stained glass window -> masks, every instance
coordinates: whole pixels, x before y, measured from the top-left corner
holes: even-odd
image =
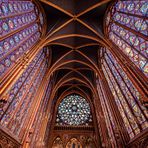
[[[106,24],[107,32],[106,32],[110,40],[118,46],[131,60],[147,77],[148,75],[148,42],[147,38],[148,34],[147,18],[148,16],[148,2],[145,0],[132,0],[124,1],[126,0],[122,1],[118,1],[113,5],[112,9],[108,12],[106,20]]]
[[[28,53],[30,49],[34,47],[37,42],[43,34],[44,17],[40,10],[40,6],[30,0],[25,1],[19,0],[0,0],[0,78],[4,79],[7,74],[12,70],[18,60]],[[24,135],[24,130],[26,126],[28,121],[27,116],[30,111],[32,104],[33,104],[35,95],[39,87],[45,73],[47,69],[47,61],[45,60],[46,54],[44,51],[47,49],[43,48],[34,58],[27,66],[23,73],[19,76],[17,80],[11,87],[7,92],[8,96],[9,96],[4,106],[0,110],[0,124],[14,134],[20,139],[22,139]]]
[[[42,29],[41,28],[43,24],[43,16],[41,12],[39,12],[38,8],[34,3],[30,1],[10,0],[0,0],[0,77],[2,78],[15,63],[20,57],[29,51],[37,42],[41,36]]]
[[[41,101],[40,106],[37,112],[35,117],[31,128],[35,130],[34,131],[32,135],[31,134],[30,139],[32,139],[30,143],[30,147],[36,147],[34,146],[38,147],[38,143],[40,139],[40,130],[42,126],[42,122],[45,118],[45,115],[44,117],[47,108],[48,106],[48,101],[50,96],[51,90],[51,82],[48,83],[50,84],[48,84],[45,92],[45,96],[43,96],[43,99]],[[21,132],[23,136],[23,131],[21,131]]]
[[[6,104],[5,104],[3,108],[1,108],[0,124],[5,127],[7,128],[13,133],[20,138],[20,132],[22,128],[27,125],[26,122],[27,122],[26,118],[29,111],[34,100],[35,95],[39,86],[47,69],[47,65],[45,60],[45,55],[43,51],[44,50],[41,50],[28,66],[24,72],[18,79],[16,82],[8,92],[9,97]]]
[[[139,93],[132,83],[128,78],[126,74],[119,65],[115,58],[112,55],[107,49],[103,48],[101,49],[104,50],[105,54],[104,53],[104,58],[102,61],[102,65],[103,71],[108,82],[110,88],[114,97],[116,103],[118,107],[128,133],[129,133],[130,137],[131,138],[132,138],[143,130],[147,128],[148,127],[147,116],[148,118],[148,113],[146,109],[146,108],[143,107],[139,100],[140,96]]]
[[[114,131],[116,127],[115,127],[112,114],[110,110],[111,110],[110,105],[109,107],[108,101],[105,96],[104,91],[101,84],[100,80],[97,76],[97,82],[96,80],[98,94],[100,99],[101,104],[103,111],[104,116],[102,115],[103,118],[105,118],[105,120],[108,132],[108,136],[110,140],[112,147],[117,147],[116,142],[116,138],[114,134]],[[95,106],[97,109],[97,104],[95,101]],[[98,121],[98,125],[99,123],[101,121]],[[98,116],[100,116],[99,113]]]
[[[82,97],[78,95],[74,94],[70,95],[64,98],[60,104],[59,104],[57,117],[56,122],[60,124],[61,125],[65,124],[66,125],[87,125],[92,122],[92,118],[91,114],[90,107],[89,103]]]

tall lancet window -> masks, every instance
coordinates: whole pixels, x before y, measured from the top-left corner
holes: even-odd
[[[32,48],[37,42],[41,36],[43,21],[43,16],[38,7],[31,1],[11,0],[0,0],[0,78],[2,78],[7,75],[7,74],[10,70],[15,64],[15,62]]]
[[[0,80],[4,80],[10,72],[16,68],[16,63],[23,57],[35,46],[37,42],[44,33],[43,28],[44,23],[43,14],[38,5],[30,0],[25,1],[19,0],[0,0]],[[19,74],[18,78],[7,91],[8,98],[5,104],[0,109],[0,124],[4,127],[10,132],[21,139],[22,139],[27,128],[27,124],[28,119],[27,117],[31,109],[32,103],[33,105],[34,98],[42,80],[46,70],[47,66],[45,55],[45,50],[41,49],[28,64],[24,68],[24,72]],[[21,130],[23,134],[20,133]]]
[[[106,119],[105,120],[107,128],[108,134],[108,138],[112,146],[113,147],[117,147],[116,142],[116,138],[114,132],[114,131],[116,127],[115,128],[113,117],[111,111],[110,111],[111,109],[108,103],[108,101],[110,100],[106,99],[104,91],[102,86],[101,83],[100,79],[97,77],[96,76],[97,80],[96,82],[97,86],[97,89],[100,101],[102,107],[103,113],[102,117]],[[98,122],[99,124],[99,121]]]
[[[142,105],[139,100],[140,99],[140,95],[139,93],[127,76],[116,60],[108,50],[104,48],[100,49],[103,50],[104,54],[104,58],[102,60],[102,68],[111,90],[118,108],[123,119],[125,127],[126,127],[127,131],[129,134],[130,138],[134,138],[133,137],[141,132],[148,127],[148,121],[147,123],[148,114],[147,110]]]
[[[146,0],[125,0],[121,1],[118,1],[112,6],[107,14],[106,23],[106,33],[110,40],[118,46],[131,60],[147,77],[148,75],[148,37],[147,39],[148,33],[148,1]]]
[[[8,129],[9,129],[9,131],[13,133],[17,136],[21,138],[24,134],[24,130],[21,130],[28,125],[26,124],[28,120],[27,116],[31,110],[31,107],[34,101],[35,96],[38,89],[45,73],[47,69],[47,63],[46,65],[45,55],[43,51],[44,50],[41,50],[28,66],[12,87],[8,92],[9,97],[6,103],[2,109],[1,107],[0,113],[1,111],[0,118],[0,124],[4,127]]]

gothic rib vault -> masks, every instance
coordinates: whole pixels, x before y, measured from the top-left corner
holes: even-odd
[[[45,1],[41,1],[47,18],[47,26],[48,34],[45,42],[50,46],[52,55],[51,66],[47,74],[49,77],[53,72],[56,78],[55,81],[55,85],[51,94],[51,101],[56,99],[59,105],[61,99],[72,93],[75,93],[87,98],[91,105],[92,112],[94,113],[93,100],[96,95],[97,97],[97,92],[94,83],[95,79],[94,78],[97,72],[99,74],[100,59],[98,59],[99,51],[100,44],[104,44],[103,25],[103,20],[105,12],[110,1],[94,1],[93,3],[89,1],[85,2],[85,5],[82,1],[78,6],[76,1],[51,1],[53,2]],[[93,114],[94,124],[96,123],[96,119],[95,114]],[[53,120],[53,125],[55,124],[55,120]],[[95,124],[95,132],[97,131]],[[85,6],[83,8],[79,6]],[[54,113],[54,117],[57,115]],[[82,132],[87,132],[87,130],[86,130]]]
[[[2,130],[2,136],[0,144],[9,145],[14,145],[19,148],[21,144],[24,148],[31,147],[42,147],[55,148],[72,147],[73,146],[97,148],[102,147],[132,147],[136,146],[143,147],[147,146],[147,116],[145,108],[148,102],[147,95],[147,78],[141,70],[130,61],[132,61],[122,50],[120,53],[120,47],[112,42],[108,33],[108,28],[106,24],[107,20],[107,12],[111,12],[113,4],[118,1],[104,0],[56,0],[31,0],[38,8],[36,14],[42,13],[44,18],[37,17],[36,21],[39,25],[40,35],[34,46],[33,46],[15,61],[15,63],[6,73],[1,75],[0,95],[3,109],[2,112],[1,123],[6,125]],[[23,108],[23,104],[20,103],[16,110],[11,109],[12,113],[12,118],[5,120],[10,113],[9,107],[12,103],[11,98],[11,91],[12,87],[22,75],[31,63],[31,67],[36,60],[40,58],[37,71],[33,71],[36,75],[32,84],[36,85],[37,90],[30,90],[30,92],[35,92],[34,100],[32,104],[31,109],[26,116],[26,120],[22,123],[17,122],[17,116],[26,114],[19,108]],[[143,123],[139,121],[138,112],[132,110],[129,114],[125,110],[125,115],[128,119],[132,116],[134,120],[127,119],[133,132],[128,131],[129,126],[123,127],[124,120],[114,100],[116,100],[115,93],[120,96],[118,88],[109,87],[114,80],[112,66],[116,70],[124,83],[123,87],[128,85],[125,82],[124,78],[128,77],[132,88],[136,90],[139,97],[137,105],[142,111],[140,112]],[[73,103],[69,109],[61,100],[71,95],[80,96],[86,100],[77,102],[78,106]],[[121,90],[122,94],[119,98],[125,98],[127,106],[131,106],[118,81],[118,76],[115,82]],[[146,35],[140,33],[140,32],[128,29],[145,40],[147,40]],[[83,121],[84,117],[80,116],[81,109],[87,112],[85,122]],[[29,104],[29,94],[22,102]],[[0,41],[6,39],[8,34],[0,37]],[[83,119],[74,121],[72,117],[78,117]],[[19,31],[18,29],[8,35],[8,37]],[[108,102],[108,106],[104,107],[107,103],[104,101],[107,97]],[[21,126],[21,131],[17,132],[17,127]],[[75,114],[70,115],[69,110],[72,110]],[[112,75],[106,72],[106,70],[111,71]],[[131,96],[136,99],[134,92]],[[69,111],[62,112],[59,108],[65,110]],[[140,18],[146,19],[146,16],[141,16]],[[38,123],[40,116],[42,120]],[[107,62],[107,58],[112,60]],[[121,72],[125,76],[121,77]],[[40,24],[41,19],[44,23]],[[129,89],[130,94],[133,91]],[[106,108],[110,109],[109,113]],[[0,0],[1,4],[4,0]],[[13,99],[17,98],[17,94]],[[81,105],[82,101],[85,105]],[[107,133],[110,129],[111,133]],[[108,55],[113,55],[115,58]],[[38,77],[37,73],[41,74]],[[39,77],[43,78],[40,81]],[[134,130],[134,123],[136,128]],[[128,28],[121,25],[124,28]],[[108,116],[113,115],[113,117]]]
[[[47,1],[40,1],[42,2],[46,12],[47,22],[48,20],[49,30],[48,37],[46,41],[50,46],[52,50],[52,56],[51,67],[47,75],[49,75],[54,71],[57,75],[56,88],[53,93],[64,92],[73,91],[77,91],[88,95],[91,99],[92,93],[95,89],[93,85],[93,78],[96,72],[98,73],[99,71],[98,65],[100,65],[100,62],[98,58],[99,51],[98,50],[100,42],[103,44],[103,18],[109,1],[97,1],[93,4],[88,1],[87,4],[85,3],[86,8],[75,8],[75,7],[84,6],[83,2],[78,6],[77,6],[75,1],[55,1],[51,2]],[[50,24],[55,24],[52,28]],[[100,21],[97,20],[98,14]],[[99,22],[100,28],[97,28]],[[51,13],[52,15],[47,16]],[[66,8],[63,7],[68,7]]]

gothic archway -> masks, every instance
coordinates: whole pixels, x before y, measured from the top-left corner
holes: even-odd
[[[95,144],[93,139],[89,137],[89,139],[88,137],[85,144],[85,148],[96,148]]]
[[[75,138],[71,138],[73,139],[70,139],[66,146],[66,148],[82,148],[82,146],[80,142]]]
[[[54,141],[52,147],[53,148],[64,148],[63,143],[60,137],[57,137]]]

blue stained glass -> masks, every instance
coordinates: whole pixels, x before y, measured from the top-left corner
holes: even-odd
[[[147,1],[144,0],[140,1],[136,0],[134,1],[130,0],[128,1],[117,1],[113,7],[112,8],[112,13],[111,15],[109,11],[107,17],[108,18],[110,14],[112,17],[109,22],[106,22],[107,30],[108,35],[111,41],[117,45],[126,55],[128,55],[131,61],[147,76],[148,76],[148,52],[147,47],[148,49],[148,43],[145,37],[148,36],[148,32],[147,28],[148,28],[147,24],[148,10],[148,5]]]
[[[46,71],[47,65],[45,59],[44,61],[45,55],[42,49],[29,65],[24,72],[17,81],[8,92],[9,96],[10,96],[6,104],[0,112],[2,116],[5,111],[7,111],[6,112],[2,118],[1,123],[2,125],[6,127],[13,133],[21,139],[20,133],[22,130],[27,119],[28,118],[26,118],[30,109],[36,93],[42,79]],[[16,113],[15,111],[19,104],[20,104],[19,110]]]
[[[148,15],[148,2],[144,0],[135,0],[133,1],[131,0],[127,1],[118,1],[115,6],[118,12],[119,11],[126,12],[128,13],[142,15],[146,15],[144,16]]]
[[[2,30],[3,28],[2,32],[2,36],[7,35],[9,33],[22,27],[35,21],[37,17],[35,14],[35,13],[30,12],[30,13],[25,14],[17,16],[16,16],[13,18],[8,18],[0,20],[0,24],[2,24]]]
[[[2,26],[2,28],[6,31],[9,29],[7,23],[4,22]]]
[[[20,46],[21,48],[21,50],[16,50],[12,53],[10,54],[1,61],[0,60],[0,65],[8,65],[4,68],[6,69],[1,73],[0,73],[2,77],[6,71],[7,71],[9,66],[13,64],[14,64],[15,61],[11,61],[10,58],[13,54],[15,56],[15,60],[18,60],[16,59],[20,58],[21,55],[26,51],[31,48],[34,44],[35,43],[36,43],[40,36],[40,33],[38,32],[36,32],[36,34],[31,36],[31,38],[30,38]],[[4,48],[9,48],[7,46]],[[8,62],[6,61],[9,61],[9,64],[7,64]],[[28,49],[27,47],[28,44]],[[23,53],[22,51],[23,48]],[[20,49],[19,47],[18,49]]]
[[[8,11],[8,6],[7,8],[6,4],[2,4],[2,9],[5,15],[6,14],[7,14],[9,10]]]
[[[14,96],[17,92],[19,88],[19,86],[20,88],[23,82],[23,80],[24,82],[28,74],[31,69],[31,67],[35,64],[36,60],[36,58],[35,58],[25,71],[22,75],[17,81],[15,85],[14,85],[10,91],[11,92],[8,92],[10,95],[9,99],[7,103],[4,107],[3,111],[5,111],[5,110],[8,106],[10,102],[11,102],[14,97]],[[20,98],[22,95],[21,90],[18,95],[19,95]],[[23,88],[25,92],[26,89],[27,88]],[[14,103],[15,101],[12,103],[16,105],[15,106],[17,105]],[[27,82],[26,80],[25,84]]]
[[[139,100],[140,95],[139,93],[134,86],[120,66],[116,60],[110,52],[110,51],[106,49],[104,59],[102,59],[103,61],[103,71],[108,82],[120,112],[127,129],[128,132],[131,138],[135,137],[134,136],[134,134],[138,134],[140,131],[137,125],[137,123],[141,125],[142,129],[144,129],[148,127],[148,124],[146,119],[147,117],[147,110],[141,104]],[[132,135],[131,133],[131,127],[134,131],[134,133]],[[135,121],[135,116],[138,119],[136,120]],[[130,127],[129,128],[129,125],[130,123]],[[103,49],[102,49],[103,51],[105,50]],[[132,108],[132,112],[131,110]]]
[[[141,6],[140,10],[143,14],[147,16],[148,14],[148,2],[143,2],[145,3]]]
[[[81,125],[85,124],[87,125],[88,123],[92,121],[91,116],[89,103],[87,103],[87,101],[85,99],[78,95],[73,94],[71,95],[70,95],[64,98],[60,104],[58,108],[58,112],[56,122],[61,124],[72,125]]]
[[[12,0],[14,1],[8,0],[0,0],[0,77],[2,78],[7,72],[15,63],[23,54],[31,49],[39,39],[41,35],[41,25],[44,23],[40,19],[38,23],[36,22],[38,17],[42,16],[41,12],[40,11],[40,15],[36,13],[36,8],[38,11],[38,7],[32,2],[30,1]]]
[[[0,3],[2,3],[1,6],[1,16],[12,15],[20,13],[24,13],[30,11],[32,11],[33,10],[35,6],[32,2],[28,1],[19,1],[15,0],[11,1],[3,1],[1,0]]]
[[[19,132],[20,130],[21,132],[21,128],[24,123],[26,119],[27,114],[31,107],[33,100],[35,96],[35,93],[37,90],[44,75],[46,70],[46,65],[44,60],[44,65],[43,63],[41,67],[40,67],[38,75],[37,74],[36,78],[29,89],[27,94],[22,103],[21,102],[21,106],[18,112],[17,112],[15,117],[13,119],[15,120],[11,123],[13,124],[13,128],[9,128],[9,125],[8,128],[11,129],[11,131],[15,132],[17,131],[16,135],[17,134],[18,136]],[[15,124],[19,121],[19,125]],[[25,113],[24,111],[25,109]]]

